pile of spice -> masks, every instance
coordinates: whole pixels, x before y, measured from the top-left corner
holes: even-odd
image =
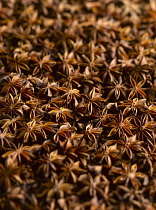
[[[0,7],[0,210],[8,210],[98,210],[156,210],[156,88],[156,0],[150,0],[51,0],[0,0]]]

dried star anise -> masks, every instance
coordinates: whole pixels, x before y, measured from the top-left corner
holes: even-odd
[[[97,0],[76,1],[72,0],[0,0],[0,7],[0,209],[36,210],[85,210],[89,209],[126,210],[156,209],[156,182],[155,178],[156,170],[156,66],[155,62],[156,56],[156,4],[155,0]]]

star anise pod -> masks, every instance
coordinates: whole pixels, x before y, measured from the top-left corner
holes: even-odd
[[[117,147],[117,144],[110,145],[109,147],[106,142],[103,146],[102,144],[102,148],[100,148],[100,149],[96,151],[94,158],[94,159],[99,161],[99,163],[103,163],[109,165],[107,166],[112,166],[112,159],[116,160],[120,159],[119,150]]]
[[[59,69],[63,71],[62,72],[66,74],[67,75],[69,75],[71,71],[74,71],[74,69],[73,65],[77,64],[77,63],[74,57],[72,52],[70,53],[68,53],[68,50],[65,50],[64,54],[62,56],[59,52],[58,54],[59,58],[61,61],[59,61],[58,60],[57,65],[59,65]]]
[[[95,86],[89,93],[88,95],[82,95],[84,98],[84,100],[88,109],[88,110],[91,115],[94,111],[94,109],[97,109],[102,103],[102,102],[106,101],[100,96],[102,96],[101,93],[97,92]]]
[[[102,196],[104,195],[104,191],[103,190],[109,186],[109,182],[106,177],[100,174],[94,177],[89,173],[88,175],[86,174],[81,175],[78,180],[79,180],[80,183],[84,185],[85,186],[81,188],[78,192],[78,194],[81,194],[79,195],[86,193],[88,190],[88,194],[92,197],[93,196],[95,196],[99,194]]]
[[[25,146],[18,144],[17,148],[15,144],[12,144],[12,147],[14,148],[9,148],[7,152],[3,154],[3,156],[1,157],[6,158],[11,157],[13,161],[17,161],[21,164],[23,159],[25,159],[29,161],[35,156],[32,154],[30,148],[31,150],[30,146]]]
[[[15,54],[13,58],[9,58],[9,66],[11,71],[15,71],[14,70],[19,74],[21,74],[22,70],[27,70],[28,72],[29,68],[29,67],[26,62],[27,62],[28,58],[24,55],[21,55]]]
[[[156,122],[152,121],[148,121],[148,117],[147,115],[143,116],[145,115],[139,117],[135,117],[134,119],[133,130],[134,132],[132,133],[136,134],[137,138],[143,140],[145,140],[145,138],[152,139],[154,139],[154,133],[153,131],[156,125]]]
[[[148,109],[148,107],[146,103],[146,99],[141,99],[136,98],[132,99],[126,100],[121,104],[118,106],[122,107],[125,107],[123,113],[123,115],[125,115],[129,113],[130,112],[131,112],[135,115],[137,115],[139,111],[142,112],[143,112]]]
[[[58,89],[59,91],[63,91],[65,93],[60,97],[64,98],[65,96],[67,104],[71,104],[69,103],[74,102],[75,106],[76,105],[78,104],[78,100],[76,100],[81,98],[81,96],[78,89],[69,89],[65,87],[59,87]]]
[[[141,185],[141,183],[139,179],[137,178],[142,178],[142,179],[146,178],[146,174],[145,174],[141,172],[137,172],[137,164],[134,164],[131,166],[124,163],[122,163],[122,167],[123,169],[115,167],[114,168],[113,166],[111,171],[114,173],[120,174],[121,175],[116,178],[116,180],[115,178],[113,182],[114,184],[116,183],[125,181],[125,186],[128,186],[129,182],[130,182],[135,189],[139,189],[139,188]]]
[[[0,130],[0,143],[2,148],[6,146],[5,145],[11,146],[12,140],[13,140],[15,136],[11,133],[9,133],[7,129],[3,129],[5,130]]]
[[[40,136],[44,136],[42,132],[40,124],[34,119],[34,120],[29,121],[28,123],[24,122],[22,127],[17,130],[20,132],[17,138],[19,139],[23,138],[23,142],[26,142],[30,140],[30,139],[34,141],[37,141],[37,137],[38,135]]]
[[[10,93],[14,95],[17,95],[19,93],[19,89],[22,87],[25,82],[25,78],[23,78],[19,75],[21,74],[13,74],[11,75],[5,79],[5,82],[3,83],[3,87],[1,91],[1,93],[8,93],[6,94]]]
[[[119,116],[118,114],[118,118],[114,117],[112,118],[111,122],[105,125],[107,127],[112,127],[112,128],[108,135],[109,136],[116,135],[114,134],[118,133],[119,137],[125,134],[126,133],[130,135],[132,135],[132,130],[131,132],[132,126],[132,125],[130,121],[132,119],[128,118],[125,118],[125,120],[123,114],[120,110]]]
[[[112,84],[104,88],[112,89],[109,91],[111,92],[109,92],[106,100],[109,100],[112,95],[115,95],[115,98],[118,100],[121,94],[125,97],[123,98],[126,98],[126,89],[127,91],[126,85],[125,87],[122,83],[122,79],[123,78],[119,77],[119,83],[118,81],[114,79],[112,82]]]
[[[100,127],[95,128],[90,124],[86,126],[86,130],[82,133],[84,133],[84,137],[88,138],[86,140],[90,142],[91,143],[92,142],[93,143],[97,143],[97,136],[98,136],[102,133],[103,129],[104,128]]]
[[[57,171],[56,170],[59,165],[62,165],[62,162],[65,158],[65,156],[61,155],[58,154],[58,150],[56,150],[54,151],[49,154],[44,155],[42,159],[41,157],[38,161],[39,165],[37,172],[37,173],[41,173],[41,171],[43,172],[44,176],[44,177],[48,178],[51,173],[51,170]]]
[[[135,80],[136,79],[133,79],[130,75],[130,81],[131,85],[129,86],[131,86],[130,91],[131,91],[129,95],[129,99],[132,99],[135,95],[135,97],[139,98],[139,96],[143,98],[146,98],[146,93],[143,91],[147,89],[142,87],[143,86],[145,82],[143,80],[137,83]]]
[[[52,68],[50,68],[56,64],[56,62],[51,60],[50,59],[50,55],[47,55],[42,58],[32,57],[31,60],[32,61],[35,63],[33,64],[35,67],[33,71],[33,75],[36,75],[40,73],[42,76],[44,71],[48,72],[52,72]]]
[[[122,154],[122,155],[126,153],[129,158],[132,159],[134,156],[136,151],[137,152],[141,152],[142,147],[141,146],[143,143],[143,141],[140,141],[136,139],[136,135],[130,136],[129,138],[126,134],[123,138],[123,140],[117,140],[116,143],[120,146],[118,147]]]
[[[80,163],[79,161],[75,162],[74,163],[71,159],[70,162],[68,162],[61,167],[60,168],[62,172],[61,172],[59,176],[61,177],[59,178],[65,177],[66,180],[69,180],[70,177],[75,184],[77,181],[77,175],[75,174],[80,174],[86,171],[86,170],[79,167]]]
[[[57,122],[62,118],[64,122],[67,122],[67,117],[72,118],[73,120],[73,116],[71,114],[72,110],[62,107],[50,107],[48,108],[52,110],[48,113],[51,114],[56,115],[56,122]]]
[[[91,72],[93,71],[97,71],[98,72],[99,71],[98,67],[104,66],[102,65],[104,64],[100,63],[101,61],[99,57],[96,58],[94,52],[92,52],[90,60],[87,56],[83,55],[82,54],[83,60],[84,58],[85,63],[80,63],[80,66],[87,66],[85,67],[86,69],[87,70]]]
[[[21,99],[21,95],[16,95],[14,98],[13,95],[9,93],[2,102],[1,102],[4,108],[2,110],[3,113],[8,114],[12,116],[17,115],[23,115],[23,110],[22,108],[24,103],[23,103]]]
[[[22,168],[18,166],[17,161],[15,161],[10,157],[8,157],[5,161],[5,165],[0,164],[0,176],[1,174],[0,182],[2,186],[2,183],[5,188],[10,188],[12,184],[12,183],[16,183],[17,182],[21,184],[22,183],[22,179],[20,177],[21,169]]]

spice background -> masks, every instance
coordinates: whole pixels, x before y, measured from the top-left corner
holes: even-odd
[[[0,0],[0,7],[0,210],[7,210],[98,210],[156,210],[156,205],[156,57],[156,0],[150,0],[58,0]]]

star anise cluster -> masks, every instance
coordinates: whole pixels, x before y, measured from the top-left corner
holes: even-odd
[[[98,209],[105,210],[152,210],[156,209],[156,73],[156,4],[155,0],[85,0],[0,0],[0,7],[0,209],[5,210],[62,210],[94,210]]]

